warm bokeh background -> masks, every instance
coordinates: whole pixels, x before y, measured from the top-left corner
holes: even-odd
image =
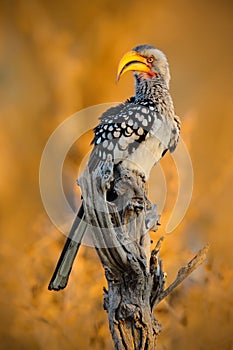
[[[159,306],[157,316],[163,324],[163,332],[159,338],[158,349],[233,350],[233,257],[232,212],[233,182],[232,129],[233,125],[232,78],[233,51],[232,46],[232,2],[227,0],[166,1],[112,0],[87,1],[1,0],[0,5],[0,66],[1,124],[0,133],[1,155],[0,159],[1,227],[0,349],[112,349],[106,315],[102,308],[102,287],[105,283],[102,270],[93,249],[82,247],[68,287],[65,291],[58,293],[47,291],[47,285],[65,237],[53,227],[43,208],[39,194],[38,175],[40,158],[46,141],[56,126],[66,118],[80,109],[99,103],[123,100],[133,92],[133,81],[129,74],[117,86],[114,82],[117,64],[122,55],[137,44],[146,43],[153,44],[165,51],[169,59],[172,77],[171,90],[177,113],[182,117],[183,125],[182,135],[188,147],[193,163],[195,177],[193,197],[189,210],[182,223],[173,234],[167,236],[162,253],[169,282],[173,279],[178,268],[192,257],[195,252],[208,240],[212,243],[208,262],[190,277],[172,296]],[[75,145],[67,157],[64,170],[67,182],[74,193],[78,163],[87,150],[89,138],[85,137],[83,142]],[[175,176],[168,158],[162,162],[168,173],[168,198],[162,218],[166,218],[170,212],[175,199]],[[165,232],[163,225],[154,238]],[[152,180],[152,188],[157,185]]]

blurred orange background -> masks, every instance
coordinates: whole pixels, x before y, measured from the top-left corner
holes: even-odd
[[[1,155],[0,161],[1,221],[1,278],[0,349],[7,349],[113,349],[106,314],[102,307],[102,287],[106,285],[103,271],[94,250],[83,246],[74,267],[68,287],[60,293],[47,291],[47,286],[65,238],[51,223],[43,207],[40,196],[38,176],[40,159],[47,140],[55,128],[70,115],[86,107],[106,102],[122,101],[133,94],[133,80],[129,73],[117,86],[115,80],[117,64],[124,53],[138,44],[148,43],[156,46],[165,52],[169,60],[172,78],[171,90],[177,114],[183,119],[182,136],[188,147],[194,170],[194,187],[192,200],[187,214],[179,227],[172,234],[167,235],[162,250],[162,256],[169,283],[175,278],[177,270],[189,260],[208,240],[211,244],[208,261],[193,274],[164,302],[159,305],[156,315],[163,326],[163,331],[158,340],[158,350],[181,349],[200,350],[204,349],[233,350],[233,257],[232,212],[233,182],[232,129],[233,125],[232,74],[233,51],[232,44],[232,2],[225,0],[158,1],[120,0],[116,2],[108,0],[85,1],[3,0],[0,4],[0,62],[1,124],[0,133]],[[65,183],[70,192],[79,196],[75,183],[78,165],[87,151],[92,135],[88,134],[74,145],[67,156],[64,168]],[[167,175],[168,197],[161,220],[160,231],[153,235],[154,240],[164,233],[165,222],[175,204],[177,180],[169,156],[162,163]],[[150,186],[152,193],[156,183],[151,178]]]

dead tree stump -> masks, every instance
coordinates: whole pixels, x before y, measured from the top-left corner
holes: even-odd
[[[147,187],[144,176],[139,173],[125,168],[120,165],[114,165],[110,157],[93,172],[89,172],[88,166],[79,181],[83,196],[83,201],[86,220],[91,227],[93,242],[104,269],[109,289],[104,289],[104,308],[108,313],[109,325],[114,344],[116,350],[151,350],[156,348],[156,340],[161,328],[154,315],[154,306],[177,286],[190,272],[189,266],[185,275],[180,276],[168,289],[164,291],[164,273],[162,267],[162,261],[159,257],[161,238],[157,244],[154,250],[150,251],[150,241],[149,230],[156,230],[159,218],[155,205],[151,204],[147,197]],[[198,255],[194,268],[200,264]],[[205,252],[201,252],[203,261],[206,254],[207,248]]]

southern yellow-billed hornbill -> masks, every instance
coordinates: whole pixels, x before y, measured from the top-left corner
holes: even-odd
[[[168,149],[171,152],[175,150],[179,137],[180,123],[179,119],[175,114],[172,100],[169,91],[169,86],[170,76],[168,63],[166,57],[161,51],[154,47],[149,45],[140,45],[124,55],[119,64],[117,78],[118,80],[121,75],[128,71],[134,71],[136,90],[135,95],[123,103],[106,111],[101,117],[99,125],[94,130],[94,138],[93,142],[94,146],[88,164],[90,171],[94,170],[100,161],[105,161],[110,153],[115,164],[121,163],[125,167],[143,173],[146,179],[148,179],[151,169],[161,158],[165,154]],[[49,285],[49,290],[59,290],[64,288],[67,284],[72,265],[80,245],[86,229],[83,206],[81,206],[66,242],[56,268]]]

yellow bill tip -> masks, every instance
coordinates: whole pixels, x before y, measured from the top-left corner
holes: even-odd
[[[128,51],[122,58],[119,63],[117,73],[116,82],[118,82],[121,76],[128,71],[140,71],[149,73],[150,72],[150,68],[148,65],[147,59],[136,52],[134,51]]]

